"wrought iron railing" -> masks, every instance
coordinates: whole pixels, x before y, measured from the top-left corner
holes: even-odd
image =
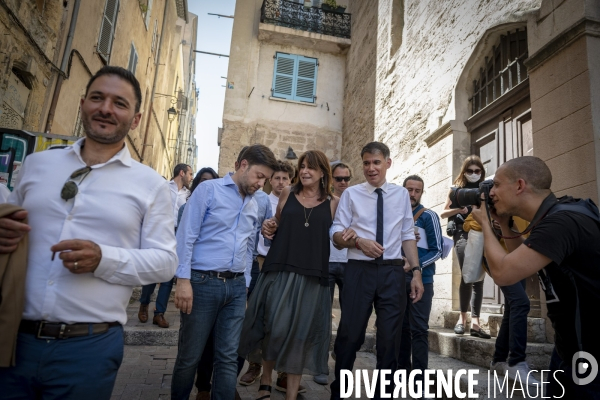
[[[306,7],[302,4],[296,2],[284,0],[264,0],[261,10],[261,22],[311,32],[345,38],[350,38],[351,26],[351,14],[326,11],[320,8],[314,7]]]

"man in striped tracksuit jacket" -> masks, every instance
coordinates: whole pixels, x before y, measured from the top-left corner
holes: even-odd
[[[418,253],[422,269],[422,279],[424,287],[424,293],[420,301],[413,303],[412,299],[408,298],[403,323],[401,344],[398,359],[399,363],[398,368],[407,370],[407,376],[413,368],[423,371],[428,368],[428,323],[432,305],[433,293],[433,276],[435,272],[435,263],[442,255],[443,243],[441,227],[439,217],[434,211],[426,209],[420,203],[424,188],[423,179],[416,175],[411,175],[405,179],[403,186],[409,191],[415,226],[419,228]],[[412,278],[412,272],[406,272],[406,284],[409,289]],[[405,265],[405,271],[410,271],[412,266]],[[417,379],[422,381],[422,374]],[[407,290],[407,297],[411,291]]]

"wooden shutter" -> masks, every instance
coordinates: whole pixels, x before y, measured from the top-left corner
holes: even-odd
[[[138,56],[137,52],[133,43],[131,45],[129,61],[128,67],[127,69],[134,74],[135,74],[138,60]]]
[[[111,50],[114,37],[115,24],[119,6],[119,0],[107,0],[106,3],[100,31],[100,33],[97,50],[101,58],[108,63]]]
[[[297,56],[298,59],[297,64],[298,64],[294,97],[294,100],[313,103],[315,101],[317,69],[317,59],[300,56]]]
[[[294,83],[296,74],[296,56],[281,53],[277,53],[275,64],[274,73],[272,93],[273,97],[282,98],[292,100],[293,96]]]

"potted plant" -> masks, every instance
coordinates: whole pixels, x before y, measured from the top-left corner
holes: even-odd
[[[336,0],[324,0],[321,6],[322,10],[332,12],[336,12],[337,6]]]

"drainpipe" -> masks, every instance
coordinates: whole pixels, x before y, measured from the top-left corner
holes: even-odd
[[[154,97],[156,92],[156,88],[160,63],[160,58],[164,35],[165,33],[169,0],[165,0],[162,25],[158,47],[155,65],[155,73],[152,88],[151,96],[149,100],[148,115],[145,130],[141,153],[141,157],[140,162],[144,162],[144,156],[145,150],[148,145],[146,144],[148,136],[150,124],[152,119],[151,116],[153,108]]]
[[[75,0],[72,17],[69,28],[67,40],[60,68],[63,74],[59,74],[53,96],[51,102],[49,111],[44,132],[50,133],[52,128],[53,121],[58,101],[59,96],[66,71],[75,30],[80,6],[82,0]]]

